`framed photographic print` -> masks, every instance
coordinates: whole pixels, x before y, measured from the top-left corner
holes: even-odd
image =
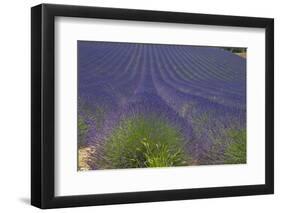
[[[269,18],[261,18],[137,10],[43,4],[31,8],[31,41],[32,111],[31,204],[41,208],[51,208],[188,199],[267,194],[272,194],[274,190],[274,154],[273,150],[274,130],[274,20]]]

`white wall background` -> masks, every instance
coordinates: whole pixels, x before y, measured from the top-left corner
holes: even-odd
[[[22,0],[1,1],[0,24],[1,28],[0,37],[0,95],[1,99],[0,110],[0,140],[1,144],[0,155],[1,170],[0,181],[0,212],[38,212],[41,211],[29,205],[30,189],[30,7],[43,2],[35,0],[23,1]],[[281,158],[281,146],[279,142],[281,138],[281,131],[278,131],[281,126],[281,76],[278,71],[281,67],[279,60],[281,53],[280,39],[281,35],[281,17],[279,1],[269,0],[260,1],[244,0],[227,1],[223,0],[195,0],[191,1],[185,0],[121,0],[117,1],[111,0],[104,1],[100,0],[45,0],[44,3],[73,4],[112,7],[134,8],[139,9],[162,10],[202,13],[234,15],[269,17],[275,18],[275,114],[275,195],[255,196],[230,198],[208,199],[138,204],[117,205],[105,206],[50,210],[52,212],[123,212],[188,212],[229,212],[279,212],[281,208],[281,170],[280,166]]]

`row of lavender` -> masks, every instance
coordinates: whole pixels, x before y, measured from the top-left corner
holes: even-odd
[[[246,129],[246,60],[220,48],[178,45],[139,44],[78,41],[78,118],[82,125],[79,130],[79,146],[92,145],[96,147],[103,146],[104,142],[112,133],[120,121],[138,114],[147,115],[153,114],[166,119],[172,125],[179,129],[185,139],[185,148],[190,155],[194,164],[216,164],[223,163],[221,157],[229,141],[226,131]],[[97,151],[94,157],[99,158]]]

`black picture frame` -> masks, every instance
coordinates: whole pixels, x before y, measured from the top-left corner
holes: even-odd
[[[106,8],[98,7],[74,6],[46,4],[42,4],[31,8],[31,113],[31,204],[42,209],[52,208],[113,204],[145,202],[177,200],[187,199],[208,198],[269,194],[274,193],[274,20],[269,18],[263,18],[232,16],[185,13],[157,11]],[[55,184],[54,180],[55,176],[54,166],[55,132],[55,89],[54,80],[55,76],[54,59],[54,21],[57,16],[124,20],[191,24],[246,27],[257,28],[264,28],[266,33],[265,63],[266,105],[265,168],[265,184],[259,185],[233,186],[206,188],[138,192],[105,194],[91,195],[78,195],[56,197],[54,194]]]

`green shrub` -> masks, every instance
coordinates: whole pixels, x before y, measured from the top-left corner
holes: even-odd
[[[81,146],[85,145],[85,137],[89,129],[89,127],[86,123],[84,119],[80,116],[78,116],[78,143],[79,147],[83,147]]]
[[[171,125],[166,121],[155,117],[155,116],[146,117],[142,116],[137,116],[132,118],[128,118],[120,122],[118,126],[106,140],[103,148],[102,159],[98,161],[98,167],[102,169],[109,168],[132,168],[155,167],[164,167],[186,165],[187,161],[186,154],[184,150],[184,139],[179,130]]]
[[[229,135],[232,140],[232,144],[231,142],[225,151],[225,162],[229,164],[239,164],[246,163],[246,131],[245,129],[237,131],[233,130],[229,132]]]

